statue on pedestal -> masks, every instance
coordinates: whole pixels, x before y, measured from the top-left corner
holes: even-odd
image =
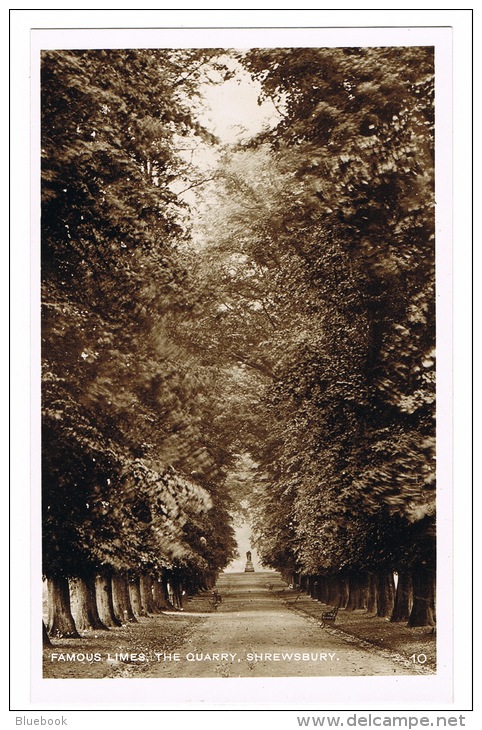
[[[246,563],[245,572],[255,572],[254,569],[252,561],[252,556],[251,551],[247,551],[246,556],[247,561]]]

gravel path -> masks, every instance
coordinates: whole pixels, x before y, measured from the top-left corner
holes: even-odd
[[[336,676],[375,676],[414,675],[418,669],[401,661],[395,661],[384,652],[361,641],[346,638],[337,630],[321,628],[319,621],[289,608],[273,591],[283,586],[277,574],[264,572],[260,573],[235,573],[221,575],[217,587],[223,597],[223,603],[212,613],[196,613],[196,598],[188,604],[189,612],[199,617],[188,639],[174,652],[159,654],[156,661],[150,664],[146,677],[198,678],[209,677],[297,677]]]

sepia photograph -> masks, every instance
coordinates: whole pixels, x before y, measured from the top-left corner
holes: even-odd
[[[33,699],[91,705],[209,701],[294,702],[297,697],[386,699],[391,702],[451,701],[453,694],[451,452],[450,335],[450,181],[442,191],[439,171],[451,172],[451,34],[449,28],[384,30],[290,33],[160,31],[109,36],[109,32],[32,31],[32,155],[38,303],[38,344],[34,416],[34,516],[37,526],[32,585],[33,664],[31,678]]]
[[[42,571],[45,581],[45,677],[314,676],[430,673],[436,671],[434,60],[433,47],[343,48],[267,49],[148,49],[44,51],[41,58],[42,486]]]

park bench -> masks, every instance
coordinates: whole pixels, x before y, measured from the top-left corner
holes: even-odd
[[[338,611],[338,607],[335,607],[329,611],[322,612],[321,619],[321,625],[325,627],[325,623],[330,622],[335,622]]]
[[[212,605],[214,610],[216,610],[218,606],[222,603],[222,596],[215,590],[213,590],[212,593],[211,599]]]

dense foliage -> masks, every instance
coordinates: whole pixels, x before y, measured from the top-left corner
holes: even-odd
[[[381,49],[290,49],[249,52],[238,57],[281,111],[278,127],[226,156],[220,163],[218,182],[205,206],[202,254],[197,256],[197,289],[204,291],[205,301],[198,311],[196,341],[208,360],[231,363],[257,384],[255,397],[241,387],[236,408],[246,449],[258,464],[257,485],[251,503],[255,518],[259,550],[267,565],[312,573],[434,564],[435,460],[435,346],[433,128],[433,60],[431,48]]]
[[[102,566],[131,571],[178,563],[216,572],[230,560],[234,547],[227,502],[221,489],[224,477],[201,427],[208,418],[201,398],[201,376],[185,352],[176,347],[168,333],[169,318],[178,305],[185,273],[177,250],[187,235],[186,212],[171,188],[173,180],[184,178],[190,172],[176,148],[190,140],[207,137],[189,110],[196,79],[214,54],[184,51],[167,54],[157,51],[44,52],[42,62],[42,294],[44,571],[48,575],[79,575]]]
[[[289,158],[292,198],[277,224],[277,246],[297,259],[308,295],[295,301],[303,323],[283,348],[287,356],[279,362],[270,398],[279,419],[280,404],[291,411],[281,453],[287,475],[282,495],[292,495],[290,531],[294,533],[293,554],[298,565],[307,572],[331,571],[347,567],[371,567],[384,563],[396,568],[419,562],[434,564],[435,458],[434,384],[435,346],[433,126],[433,48],[381,49],[303,49],[247,54],[246,65],[284,109],[283,120],[269,142],[285,166]],[[272,498],[265,493],[269,511],[279,504],[279,482]],[[262,542],[270,539],[261,520]]]
[[[194,99],[210,68],[232,76],[234,59],[223,69],[216,51],[115,51],[46,53],[43,62],[42,139],[43,169],[42,248],[43,297],[44,519],[46,571],[79,574],[83,566],[109,565],[118,569],[183,565],[189,570],[218,569],[227,564],[234,550],[229,513],[236,511],[254,522],[258,550],[266,566],[311,575],[435,568],[435,281],[433,48],[276,49],[231,53],[279,110],[279,124],[252,140],[219,152],[217,171],[204,179],[178,150],[217,142],[195,122]],[[175,191],[180,180],[198,197],[192,212]],[[197,216],[194,238],[189,230],[189,215]]]

